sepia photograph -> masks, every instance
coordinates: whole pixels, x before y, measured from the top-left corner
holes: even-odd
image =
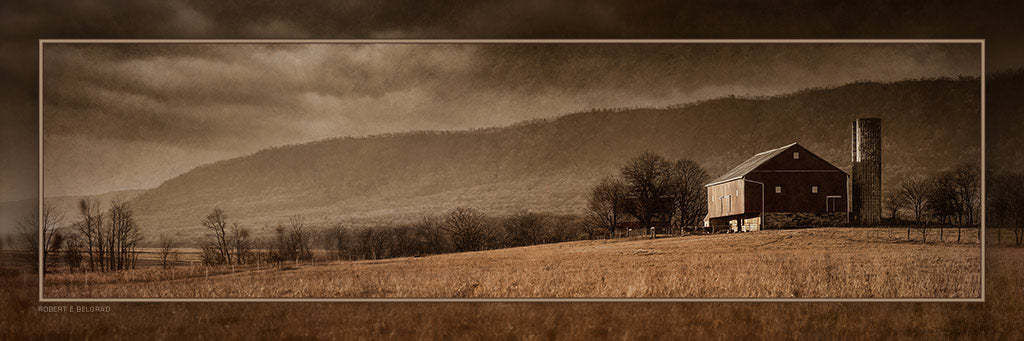
[[[764,0],[359,1],[121,0],[0,1],[0,340],[1015,340],[1024,335],[1024,48],[1024,1],[877,0],[872,1]]]
[[[983,238],[983,211],[983,45],[981,40],[864,41],[576,41],[572,40],[400,41],[59,41],[40,41],[40,201],[40,210],[22,218],[16,238],[35,246],[41,299],[348,299],[503,300],[532,299],[751,300],[983,300]]]

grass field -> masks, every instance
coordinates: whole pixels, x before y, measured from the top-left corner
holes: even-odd
[[[78,303],[82,305],[109,307],[110,313],[43,313],[37,307],[54,304],[38,303],[35,275],[4,265],[0,271],[0,330],[0,339],[108,339],[112,338],[175,339],[250,339],[257,335],[264,338],[375,339],[671,339],[950,339],[1020,339],[1024,323],[1024,248],[989,245],[986,252],[986,301],[981,303],[850,303],[832,302],[810,303],[713,303],[705,302],[673,303],[359,303]]]
[[[474,297],[799,297],[918,298],[922,297],[971,298],[980,297],[980,247],[973,229],[963,233],[961,243],[955,243],[956,230],[946,230],[944,242],[938,242],[938,231],[930,231],[928,243],[906,240],[906,230],[823,228],[662,238],[583,241],[477,252],[381,260],[327,262],[229,268],[178,267],[172,270],[150,267],[131,272],[103,274],[48,274],[45,288],[47,297]],[[921,240],[918,230],[911,237]]]

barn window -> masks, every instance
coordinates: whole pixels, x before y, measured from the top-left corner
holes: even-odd
[[[813,193],[818,193],[818,186],[812,186],[811,191]]]
[[[775,186],[775,193],[781,193],[782,191],[782,187],[780,186]]]
[[[793,159],[799,159],[799,152],[794,152],[793,155]]]

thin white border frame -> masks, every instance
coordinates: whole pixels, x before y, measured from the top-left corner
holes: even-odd
[[[39,39],[39,87],[38,91],[39,163],[39,255],[38,293],[40,303],[61,302],[106,302],[110,303],[147,302],[382,302],[556,302],[747,302],[751,303],[764,302],[974,302],[985,302],[985,254],[986,248],[985,189],[985,138],[986,82],[985,39]],[[980,297],[974,298],[761,298],[757,297],[737,298],[47,298],[43,296],[44,277],[42,251],[43,235],[42,231],[43,183],[43,54],[44,44],[139,44],[143,43],[156,44],[518,44],[739,44],[861,44],[865,43],[884,44],[979,44],[981,71],[979,77],[981,88],[981,223],[979,227],[981,256]]]

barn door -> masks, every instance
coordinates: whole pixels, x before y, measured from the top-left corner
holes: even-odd
[[[839,199],[841,199],[841,197],[837,196],[830,196],[826,197],[826,212],[836,212],[838,211],[838,207]]]

